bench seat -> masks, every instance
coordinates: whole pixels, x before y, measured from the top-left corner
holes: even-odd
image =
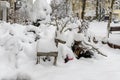
[[[54,63],[52,64],[56,65],[57,61],[58,52],[37,52],[37,64],[40,63],[40,57],[43,56],[50,56],[54,57]]]

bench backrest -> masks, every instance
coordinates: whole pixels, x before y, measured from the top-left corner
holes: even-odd
[[[120,26],[115,26],[117,27],[110,27],[110,31],[120,31]]]
[[[58,52],[37,52],[37,56],[58,56]]]

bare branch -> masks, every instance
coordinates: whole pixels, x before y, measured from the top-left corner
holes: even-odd
[[[66,26],[67,28],[67,25],[70,20],[69,20],[67,21],[66,21],[61,30],[60,33],[62,33],[62,31],[63,31]]]

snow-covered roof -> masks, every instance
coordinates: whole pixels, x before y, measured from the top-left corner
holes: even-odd
[[[0,7],[3,8],[9,8],[10,6],[10,4],[6,1],[0,1]]]

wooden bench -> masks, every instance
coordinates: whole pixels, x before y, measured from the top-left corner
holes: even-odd
[[[115,31],[120,31],[120,26],[116,26],[114,27],[110,27],[110,32]]]
[[[57,61],[58,52],[37,52],[37,64],[40,63],[40,56],[50,56],[54,57],[54,63],[52,64],[56,65]]]

